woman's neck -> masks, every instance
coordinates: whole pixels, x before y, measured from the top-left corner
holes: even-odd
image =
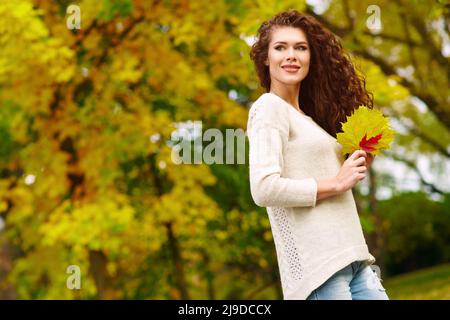
[[[272,93],[278,96],[290,104],[298,110],[302,112],[300,108],[298,99],[299,95],[300,86],[297,87],[299,88],[289,88],[283,87],[285,88],[271,87],[270,89],[270,93]]]

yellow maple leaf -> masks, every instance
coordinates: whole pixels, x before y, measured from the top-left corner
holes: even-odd
[[[357,150],[363,150],[373,155],[377,155],[381,150],[388,149],[394,137],[395,132],[390,128],[388,120],[379,110],[374,109],[370,109],[365,106],[361,105],[351,116],[347,116],[347,121],[342,124],[342,132],[337,134],[337,142],[341,144],[343,155],[350,154]]]

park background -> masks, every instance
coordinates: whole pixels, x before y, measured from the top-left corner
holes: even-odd
[[[445,1],[394,0],[276,1],[265,0],[169,1],[118,0],[80,1],[9,0],[0,2],[0,299],[282,299],[282,294],[270,225],[265,209],[255,206],[250,195],[247,164],[174,164],[171,158],[172,133],[193,121],[202,121],[203,128],[245,129],[249,106],[262,92],[248,52],[260,23],[287,8],[313,15],[338,36],[374,95],[375,107],[386,115],[397,134],[391,148],[377,156],[368,176],[353,191],[369,247],[381,269],[383,284],[392,299],[450,299],[450,37],[450,9]],[[79,271],[81,288],[69,287],[73,266]],[[77,30],[77,7],[80,25]]]

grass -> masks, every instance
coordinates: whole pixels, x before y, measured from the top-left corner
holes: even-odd
[[[445,264],[427,268],[386,279],[383,284],[390,299],[393,300],[450,300],[450,264]]]

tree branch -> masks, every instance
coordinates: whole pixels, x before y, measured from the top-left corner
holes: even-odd
[[[97,68],[98,67],[105,62],[108,55],[108,49],[118,46],[132,30],[134,27],[144,20],[144,16],[140,16],[140,17],[131,22],[129,26],[126,28],[124,30],[119,36],[117,40],[114,42],[112,42],[110,46],[105,46],[105,48],[102,53],[94,64]]]
[[[402,121],[401,117],[394,109],[390,109],[390,111],[401,124],[412,134],[418,137],[431,146],[436,149],[439,153],[448,158],[450,158],[450,154],[446,148],[425,134],[424,132],[417,128],[409,125]]]
[[[420,35],[431,52],[431,56],[436,59],[439,65],[447,71],[447,79],[450,80],[450,60],[444,57],[440,49],[436,45],[432,39],[432,36],[427,30],[425,23],[417,17],[413,15],[412,19],[412,24]]]
[[[407,79],[398,75],[394,67],[381,57],[376,56],[365,49],[360,41],[354,36],[354,41],[360,47],[353,51],[358,55],[377,64],[386,75],[395,75],[401,78],[400,84],[409,90],[412,95],[416,96],[426,103],[430,111],[434,113],[441,123],[450,130],[450,113],[441,108],[439,103],[435,97],[426,93]],[[324,26],[342,38],[353,32],[353,30],[335,25],[324,17],[314,13],[311,8],[307,8],[307,13],[313,16]],[[450,71],[450,68],[446,69]]]
[[[375,38],[379,37],[379,38],[397,43],[401,43],[409,46],[414,48],[423,46],[423,44],[415,41],[411,39],[405,39],[399,36],[384,33],[374,34],[367,30],[366,30],[362,32],[364,33],[362,34]]]
[[[422,87],[423,85],[423,77],[420,70],[419,66],[415,57],[414,50],[412,46],[408,44],[407,46],[409,50],[409,54],[410,60],[415,70],[416,74],[416,80],[417,78],[420,83]],[[410,32],[408,24],[408,22],[406,14],[404,10],[401,10],[400,15],[406,39],[410,42],[412,38]]]
[[[427,182],[418,168],[415,162],[401,157],[389,151],[386,151],[385,154],[393,159],[404,163],[410,168],[414,171],[415,171],[419,178],[423,186],[424,185],[429,191],[429,192],[436,193],[442,195],[445,193],[434,185],[434,184]]]

